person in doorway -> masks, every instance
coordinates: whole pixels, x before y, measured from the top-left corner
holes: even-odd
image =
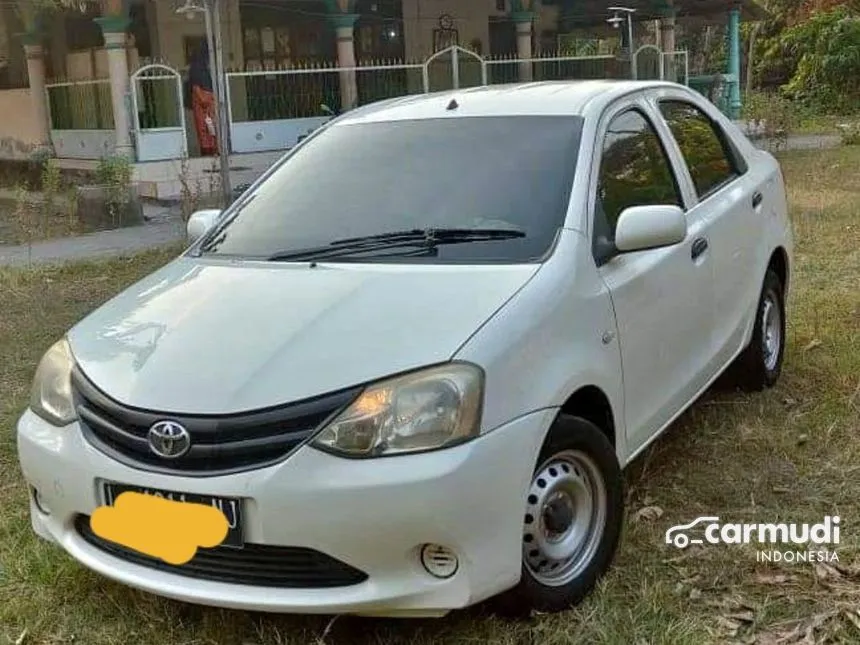
[[[205,156],[213,156],[218,154],[218,144],[215,126],[215,99],[209,61],[208,45],[204,42],[191,62],[189,70],[189,84],[191,92],[191,104],[193,112],[196,131],[201,153]]]

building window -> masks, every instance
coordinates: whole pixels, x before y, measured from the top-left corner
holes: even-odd
[[[506,0],[496,0],[496,11],[502,13],[506,12]]]
[[[358,0],[354,9],[360,16],[355,28],[356,32],[355,42],[356,54],[359,64],[379,59],[392,60],[402,60],[405,56],[405,49],[403,37],[402,2],[398,0]]]
[[[100,14],[98,8],[92,5],[86,5],[86,12],[66,10],[62,15],[66,39],[66,46],[71,52],[99,48],[103,46],[103,39],[100,27],[94,21]]]
[[[294,3],[289,5],[262,2],[240,6],[246,70],[276,69],[291,65],[334,61],[334,38],[322,3],[308,2]]]

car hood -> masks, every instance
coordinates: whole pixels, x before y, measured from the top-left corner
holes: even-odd
[[[219,414],[252,410],[300,400],[450,359],[465,341],[533,276],[538,266],[325,265],[219,262],[181,257],[129,288],[78,323],[67,335],[78,367],[94,385],[112,398],[129,406],[168,413]]]

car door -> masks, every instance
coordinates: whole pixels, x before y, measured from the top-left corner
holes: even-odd
[[[714,314],[713,346],[710,370],[717,371],[726,365],[740,349],[761,289],[761,277],[750,273],[757,264],[757,251],[764,187],[758,185],[745,160],[715,118],[708,115],[705,106],[698,106],[689,98],[672,90],[658,92],[654,97],[654,103],[688,169],[695,194],[695,203],[690,209],[690,216],[708,222],[708,239],[714,275],[712,310]]]
[[[684,168],[671,154],[654,125],[653,113],[642,96],[607,111],[598,127],[596,156],[591,184],[592,242],[599,273],[610,293],[618,327],[623,372],[625,421],[631,454],[640,449],[677,415],[706,384],[706,373],[712,330],[712,264],[705,240],[707,223],[702,213],[687,213],[688,235],[683,242],[674,246],[602,257],[597,250],[613,239],[618,217],[626,207],[648,205],[677,205],[686,211],[691,197],[688,177],[678,172]]]

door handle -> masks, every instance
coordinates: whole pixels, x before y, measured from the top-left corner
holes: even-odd
[[[752,195],[752,204],[753,208],[757,208],[761,204],[763,200],[763,196],[761,192],[757,191]]]
[[[697,238],[693,243],[691,249],[691,259],[694,261],[698,259],[708,248],[709,244],[706,238]]]

